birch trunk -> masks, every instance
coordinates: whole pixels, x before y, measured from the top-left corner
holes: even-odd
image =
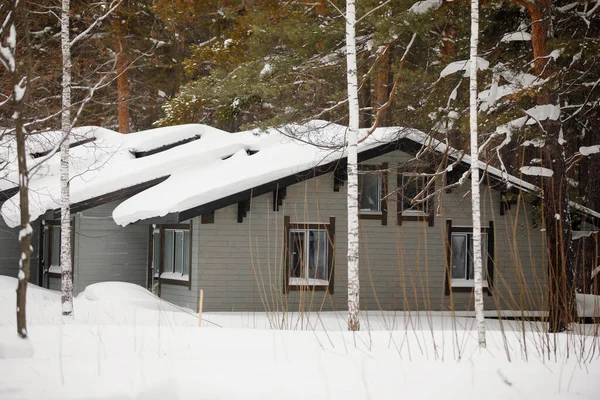
[[[470,124],[471,170],[471,185],[473,232],[473,252],[474,274],[474,296],[479,345],[482,349],[486,347],[485,323],[484,316],[483,291],[483,268],[481,234],[480,189],[479,181],[478,140],[477,105],[477,63],[478,41],[479,19],[479,5],[478,0],[471,0],[471,27],[470,50]]]
[[[360,308],[359,295],[360,291],[359,272],[359,242],[358,209],[358,174],[357,157],[359,118],[356,45],[355,38],[355,0],[346,0],[346,32],[347,80],[349,111],[348,146],[347,168],[348,172],[348,193],[347,197],[348,213],[348,251],[347,256],[348,260],[348,330],[355,331],[360,330],[359,313]]]
[[[17,13],[22,13],[18,0],[12,0],[6,15],[1,16],[5,23],[0,29],[0,35],[2,39],[0,57],[1,63],[9,73],[11,85],[13,89],[12,98],[13,113],[12,118],[14,122],[17,148],[19,179],[20,224],[19,241],[20,254],[18,276],[18,283],[16,294],[17,334],[22,338],[27,338],[26,310],[26,295],[30,272],[31,239],[32,231],[30,220],[28,194],[28,172],[26,159],[25,138],[25,130],[23,120],[23,104],[27,83],[27,79],[20,79],[16,59],[17,30],[14,22]],[[8,32],[4,31],[8,27]]]
[[[69,176],[69,139],[71,127],[71,47],[69,30],[70,18],[70,0],[62,0],[61,27],[61,42],[63,69],[62,82],[62,103],[61,122],[63,135],[60,150],[61,207],[61,287],[62,315],[70,315],[73,313],[73,281],[71,249],[70,199]]]

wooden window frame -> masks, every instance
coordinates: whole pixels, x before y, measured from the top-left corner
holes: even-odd
[[[284,250],[283,293],[287,294],[291,291],[326,291],[330,294],[334,294],[335,248],[335,217],[330,217],[329,223],[291,223],[290,216],[284,216]],[[290,285],[289,280],[290,261],[289,252],[289,236],[291,231],[296,229],[307,230],[326,230],[328,239],[328,276],[329,280],[328,285]]]
[[[51,227],[55,227],[56,226],[61,227],[61,220],[42,220],[40,223],[40,236],[39,240],[40,246],[38,250],[38,264],[40,268],[41,284],[40,286],[44,287],[44,275],[49,278],[60,279],[62,274],[60,273],[49,272],[46,266],[46,259],[44,254],[44,250],[46,238],[46,225],[48,228],[48,235],[47,237],[49,241],[47,258],[50,260],[52,259],[52,243],[53,235]],[[71,264],[73,281],[75,277],[75,265],[74,261],[75,259],[74,255],[75,251],[75,227],[74,220],[71,220]]]
[[[403,192],[404,188],[403,181],[403,176],[423,176],[426,180],[425,185],[427,188],[425,195],[426,197],[430,195],[431,185],[435,185],[435,182],[432,182],[432,177],[425,173],[422,173],[418,171],[410,172],[400,169],[399,168],[397,178],[397,225],[402,225],[403,221],[408,221],[427,222],[429,226],[434,226],[435,222],[435,211],[434,213],[435,206],[432,198],[427,199],[427,211],[421,214],[415,213],[403,214]]]
[[[445,295],[450,295],[450,293],[474,293],[474,286],[452,286],[452,233],[473,233],[473,227],[452,227],[452,220],[446,220],[446,258]],[[481,232],[487,234],[487,244],[488,256],[485,265],[487,276],[487,286],[483,286],[483,291],[488,293],[491,297],[493,290],[495,262],[495,250],[494,246],[495,236],[494,222],[490,220],[488,227],[482,227]]]
[[[382,184],[381,186],[380,201],[380,212],[375,212],[361,211],[359,202],[359,219],[370,220],[380,220],[382,225],[387,225],[388,207],[387,194],[388,196],[388,163],[383,163],[379,165],[366,165],[360,164],[358,167],[359,174],[362,170],[363,173],[376,173],[380,176]]]
[[[191,220],[189,224],[172,224],[150,225],[149,228],[148,257],[147,272],[147,288],[152,291],[153,279],[152,267],[154,252],[154,230],[159,228],[159,244],[158,283],[157,293],[160,298],[161,292],[161,285],[164,284],[182,286],[187,286],[190,291],[192,287],[192,280],[193,262],[192,258],[193,252],[193,224]],[[164,271],[165,241],[165,230],[188,230],[189,232],[190,243],[189,248],[189,257],[188,280],[171,279],[163,278],[161,276]]]

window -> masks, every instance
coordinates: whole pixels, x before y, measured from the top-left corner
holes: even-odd
[[[387,225],[387,172],[388,166],[386,162],[380,165],[359,165],[358,185],[359,195],[359,217],[362,219],[372,219],[381,220],[382,225]]]
[[[286,263],[284,277],[284,293],[293,290],[326,290],[333,294],[333,238],[335,218],[331,217],[329,224],[310,224],[301,223],[291,224],[290,219],[287,215],[284,219],[286,236],[285,255]]]
[[[60,225],[45,225],[45,235],[44,245],[45,255],[44,260],[46,264],[46,271],[50,274],[61,274],[61,267],[60,269],[61,261],[60,257],[61,251],[61,229]]]
[[[471,227],[453,227],[451,219],[446,222],[448,238],[447,254],[446,293],[447,295],[451,291],[460,291],[472,292],[474,285],[474,270],[473,231]],[[491,294],[490,289],[493,283],[494,251],[494,230],[493,223],[491,220],[488,227],[482,227],[481,231],[482,241],[483,281],[483,288]]]
[[[39,255],[40,262],[40,266],[38,278],[43,287],[49,287],[49,278],[60,278],[62,273],[61,268],[61,228],[59,220],[44,220],[41,224],[41,231]],[[71,250],[74,251],[75,245],[75,239],[73,222],[71,224]],[[72,265],[73,275],[75,270],[74,265]]]
[[[382,185],[382,178],[380,174],[370,172],[359,173],[358,185],[359,189],[359,209],[361,213],[381,213]]]
[[[401,180],[401,186],[399,192],[401,196],[401,209],[403,215],[427,215],[429,210],[428,204],[428,200],[420,201],[428,195],[426,189],[429,182],[429,177],[425,175],[411,174],[403,174]],[[425,191],[424,195],[420,193]]]
[[[151,247],[149,253],[149,272],[148,287],[153,291],[160,295],[160,284],[170,284],[191,286],[191,226],[186,224],[180,225],[157,225],[151,228]]]
[[[453,287],[460,286],[473,286],[474,274],[473,234],[464,232],[453,232],[451,237],[452,255],[452,270],[451,274]],[[486,272],[487,260],[487,234],[482,232],[481,237],[482,245],[481,254],[483,262],[483,274],[484,286],[487,286],[487,276]]]
[[[403,221],[427,221],[429,226],[434,226],[434,208],[431,199],[426,199],[429,194],[429,190],[434,184],[427,174],[399,172],[398,176],[397,207],[397,224],[401,226]]]

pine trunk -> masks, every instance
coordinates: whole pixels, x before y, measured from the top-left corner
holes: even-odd
[[[382,106],[387,103],[389,96],[389,92],[388,88],[390,71],[390,50],[387,46],[384,48],[380,48],[379,51],[381,52],[378,56],[378,61],[376,69],[376,73],[375,84],[373,90],[372,101],[373,115],[377,115],[378,125],[382,127],[388,126],[387,113],[387,109],[382,109]]]
[[[63,315],[71,315],[73,311],[73,280],[71,250],[70,200],[69,173],[69,151],[71,123],[71,49],[69,29],[70,21],[70,0],[62,0],[61,27],[61,42],[63,69],[62,84],[62,101],[61,122],[63,135],[60,150],[61,209],[61,275],[62,311]]]
[[[127,58],[123,43],[124,43],[122,31],[117,20],[115,23],[115,47],[116,57],[117,79],[118,109],[118,120],[119,132],[125,134],[130,132],[130,127],[129,123],[130,119],[128,102],[130,93],[129,89],[127,71]]]
[[[476,316],[478,328],[478,339],[480,347],[485,348],[486,344],[483,295],[483,268],[481,234],[481,225],[479,171],[479,165],[477,107],[477,62],[479,23],[479,4],[478,0],[471,0],[471,27],[470,50],[470,128],[471,170],[471,189],[472,207],[473,241],[474,285],[474,296]]]
[[[348,330],[355,331],[360,330],[359,313],[360,307],[359,256],[358,197],[358,158],[357,154],[359,123],[359,113],[356,46],[355,35],[355,25],[356,17],[354,0],[346,0],[346,36],[347,80],[349,111],[348,146],[348,193],[347,197],[348,217],[348,251],[347,256],[348,260]]]
[[[553,171],[553,176],[542,178],[543,210],[547,244],[549,281],[548,293],[549,327],[549,332],[561,332],[575,319],[574,272],[574,261],[575,257],[572,245],[572,230],[566,178],[566,163],[562,146],[559,140],[560,126],[557,121],[546,120],[541,122],[542,127],[545,132],[545,145],[542,150],[542,165]],[[538,76],[545,79],[550,77],[554,71],[554,66],[552,60],[548,55],[547,43],[551,18],[551,0],[536,0],[526,3],[532,23],[532,42],[534,62],[534,70]],[[539,92],[537,100],[538,105],[557,104],[557,100],[552,92],[546,88]]]

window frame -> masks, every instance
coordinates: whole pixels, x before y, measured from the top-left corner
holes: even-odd
[[[158,224],[149,226],[148,259],[146,286],[150,291],[153,291],[155,274],[153,273],[154,251],[154,235],[158,232],[158,240],[160,248],[158,253],[159,257],[157,283],[157,294],[160,298],[162,284],[182,286],[187,286],[191,291],[192,281],[192,269],[193,241],[193,225],[191,220],[190,223],[182,224]],[[189,240],[188,259],[189,263],[188,270],[188,279],[172,279],[162,277],[165,265],[165,249],[166,231],[189,231]],[[174,235],[172,240],[176,241],[176,235]],[[175,258],[175,251],[173,256]],[[182,271],[182,277],[184,276]]]
[[[388,163],[384,163],[377,165],[365,164],[359,164],[358,168],[359,178],[358,194],[359,196],[359,219],[372,220],[381,220],[381,225],[387,225],[388,203],[387,196],[388,192]],[[381,181],[379,197],[379,211],[363,210],[360,209],[360,198],[361,194],[360,189],[360,175],[376,175]]]
[[[335,273],[334,275],[335,265],[335,217],[330,217],[329,223],[291,223],[291,216],[284,216],[284,248],[283,283],[283,293],[287,294],[291,291],[325,291],[330,294],[334,294]],[[325,231],[328,239],[327,258],[328,281],[327,285],[311,284],[307,277],[307,284],[290,284],[291,259],[290,254],[290,234],[294,232],[298,232],[302,231],[306,232],[311,231]]]
[[[432,185],[435,185],[431,174],[415,171],[417,172],[408,172],[399,168],[397,179],[397,225],[402,225],[402,221],[413,221],[428,222],[428,226],[434,226],[434,211],[435,207],[433,203],[433,199],[429,198],[425,201],[426,207],[426,211],[410,210],[404,210],[404,187],[405,189],[404,180],[405,177],[422,177],[424,180],[423,187],[426,188],[425,197],[430,195]]]
[[[464,283],[470,281],[467,279],[455,279],[463,284],[453,285],[452,270],[452,237],[454,233],[473,234],[473,228],[462,226],[452,226],[452,220],[446,220],[446,232],[447,236],[446,245],[446,260],[445,295],[449,295],[452,293],[458,293],[462,292],[471,293],[474,291],[474,279],[472,285],[467,285]],[[481,226],[481,233],[487,235],[487,258],[483,264],[485,276],[483,283],[483,291],[488,293],[488,295],[492,295],[494,276],[495,259],[494,242],[494,222],[490,221],[487,227]]]
[[[59,241],[59,250],[61,243],[60,244],[61,220],[40,220],[40,246],[38,250],[38,263],[40,270],[41,284],[40,286],[48,288],[49,286],[48,278],[60,279],[63,273],[50,272],[49,268],[52,265],[46,265],[47,261],[52,259],[53,254],[52,247],[52,241],[54,237],[53,227],[54,228],[58,227]],[[71,221],[71,267],[73,280],[75,276],[75,226],[73,218]],[[60,265],[60,253],[59,255],[59,267]]]

